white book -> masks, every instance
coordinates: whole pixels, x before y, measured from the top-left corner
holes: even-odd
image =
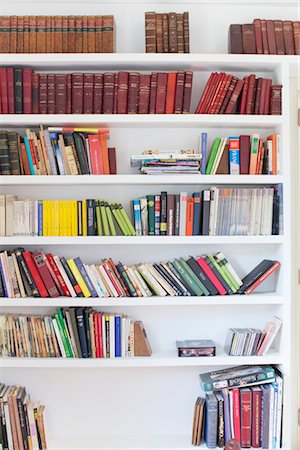
[[[109,331],[110,343],[109,348],[110,346],[110,358],[115,358],[115,316],[112,312],[110,315],[110,327]]]
[[[255,215],[253,235],[258,236],[256,235],[260,235],[261,219],[262,199],[262,190],[260,189],[256,189],[256,204]]]
[[[91,269],[89,265],[85,264],[83,264],[85,269],[92,284],[97,293],[98,297],[101,297],[101,290],[99,289],[97,281],[95,279],[94,274]]]
[[[269,200],[268,195],[268,191],[265,187],[263,190],[262,188],[262,202],[261,211],[260,230],[260,235],[265,235],[268,233],[266,233],[268,222],[269,207],[268,200]]]
[[[11,255],[7,257],[11,276],[11,280],[13,288],[14,296],[15,298],[19,298],[21,297],[19,288],[17,278],[13,261],[12,257]]]
[[[274,315],[271,321],[268,325],[266,330],[266,334],[257,354],[259,356],[263,356],[267,353],[270,348],[280,329],[282,324],[283,323],[281,319],[275,316]]]
[[[90,266],[91,272],[92,272],[96,283],[98,287],[98,289],[100,293],[99,297],[108,297],[109,295],[102,280],[100,275],[97,270],[96,266],[94,264]]]
[[[4,395],[3,399],[4,413],[5,417],[6,433],[7,431],[8,449],[10,450],[14,450],[14,448],[12,436],[12,432],[8,403],[8,395],[12,393],[14,388],[12,387],[8,387],[8,388]]]
[[[98,278],[100,283],[103,288],[105,298],[106,297],[113,297],[113,295],[107,284],[106,279],[105,279],[101,269],[101,265],[97,266],[95,266],[97,272]]]
[[[248,234],[249,235],[251,236],[254,235],[255,223],[255,215],[257,199],[257,190],[254,188],[251,189],[250,208],[250,222]]]
[[[142,284],[141,282],[141,277],[137,270],[135,266],[134,265],[129,267],[130,272],[134,280],[139,288],[141,292],[143,297],[147,297],[148,296],[145,288],[144,281]]]
[[[273,384],[271,384],[269,385],[270,393],[269,413],[269,421],[268,440],[268,447],[272,449],[273,431],[274,411],[275,397],[275,392]]]
[[[6,216],[5,214],[6,223],[5,228],[6,232],[6,236],[13,236],[14,218],[14,213],[13,202],[17,199],[16,196],[12,195],[6,195]]]
[[[32,207],[30,199],[25,199],[24,206],[24,210],[25,234],[27,235],[31,235],[32,233],[32,225],[33,221],[32,212]]]
[[[149,235],[148,234],[148,217],[147,198],[145,197],[141,198],[140,199],[140,204],[141,216],[142,234],[145,236]]]
[[[273,144],[271,139],[268,139],[267,142],[268,160],[268,174],[271,175],[273,174],[272,170],[273,164]]]
[[[0,236],[4,237],[5,235],[6,216],[6,196],[4,195],[0,195]]]
[[[180,195],[180,206],[179,225],[179,235],[181,236],[185,236],[186,234],[186,219],[187,199],[187,192],[181,192]]]
[[[213,186],[210,190],[210,198],[211,198],[210,203],[210,207],[209,228],[209,235],[214,236],[216,231],[217,216],[218,206],[219,189]]]
[[[36,236],[38,236],[38,201],[34,201],[33,203],[34,213],[34,230],[33,234]]]
[[[242,286],[243,282],[242,281],[230,263],[221,251],[216,255],[218,259],[219,259],[224,263],[228,270],[239,286]]]
[[[0,340],[1,346],[0,344],[1,353],[1,357],[7,357],[8,355],[8,351],[7,346],[8,342],[7,329],[7,320],[6,316],[0,316]]]
[[[230,211],[229,230],[229,235],[231,235],[231,236],[236,234],[236,218],[237,198],[237,191],[236,189],[232,189],[230,199]]]
[[[62,340],[57,323],[55,317],[54,319],[53,317],[52,322],[54,329],[58,344],[62,357],[66,358],[66,353],[63,344]]]
[[[280,448],[281,429],[282,423],[282,413],[283,393],[283,378],[278,375],[276,375],[275,380],[276,378],[276,383],[278,387],[277,411],[276,429],[275,442],[275,448],[278,449]]]
[[[58,256],[56,254],[53,258],[57,266],[57,267],[61,274],[70,293],[73,298],[77,296],[75,291],[64,269]]]
[[[148,297],[152,296],[152,292],[151,291],[140,274],[135,265],[131,267],[132,268],[136,277],[137,280],[145,293],[144,297]]]
[[[233,405],[233,394],[232,390],[229,390],[228,392],[229,402],[230,420],[230,424],[231,436],[234,437],[234,422]]]
[[[167,291],[170,296],[176,296],[177,294],[175,290],[171,287],[169,283],[165,281],[165,280],[159,273],[155,268],[155,267],[150,264],[145,264],[146,267],[163,288]]]
[[[38,442],[37,433],[36,424],[34,416],[34,407],[31,401],[28,401],[27,406],[27,411],[28,419],[30,430],[31,439],[32,443],[32,450],[39,450],[39,446]]]
[[[268,188],[268,224],[266,232],[267,230],[267,235],[271,235],[272,233],[272,229],[273,211],[273,204],[274,192],[274,188]]]

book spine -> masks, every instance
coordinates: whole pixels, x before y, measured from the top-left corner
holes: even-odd
[[[178,71],[177,74],[176,86],[175,103],[174,110],[175,114],[180,114],[182,113],[183,105],[184,89],[185,77],[185,72],[181,71]]]
[[[141,114],[147,114],[149,113],[150,93],[150,86],[151,76],[149,75],[145,75],[141,74],[140,77],[139,98],[138,109],[138,113]]]
[[[23,112],[23,86],[22,73],[22,69],[18,68],[14,68],[14,82],[15,102],[15,113],[18,114],[22,114]]]
[[[183,14],[183,18],[184,36],[184,53],[190,53],[190,40],[189,21],[189,12],[184,12]]]
[[[95,73],[94,76],[94,94],[93,113],[96,114],[101,114],[102,112],[103,98],[103,74]]]
[[[137,114],[138,112],[139,91],[140,87],[140,74],[135,72],[130,72],[129,74],[128,89],[128,106],[127,113],[130,114]]]
[[[146,12],[145,15],[145,43],[146,53],[156,53],[156,16],[155,12]]]
[[[103,114],[113,114],[114,94],[114,73],[104,73],[103,80]]]
[[[192,90],[193,72],[185,72],[184,90],[183,95],[183,100],[182,113],[186,114],[190,113],[190,109]]]
[[[167,85],[168,74],[166,73],[158,73],[157,76],[157,83],[156,102],[156,106],[155,113],[158,114],[164,114],[165,112],[166,101]]]
[[[82,114],[83,112],[83,74],[81,73],[73,73],[72,76],[72,114]]]
[[[118,83],[117,104],[117,113],[120,114],[126,114],[127,112],[128,92],[128,78],[129,76],[128,72],[119,72],[118,77]]]
[[[240,389],[241,403],[241,446],[244,448],[251,448],[251,426],[252,408],[251,389]]]

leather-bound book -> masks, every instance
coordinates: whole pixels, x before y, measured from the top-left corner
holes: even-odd
[[[67,75],[65,74],[55,74],[55,114],[66,114],[66,106],[67,94],[66,96],[67,88]]]
[[[262,78],[261,85],[260,97],[259,104],[259,109],[258,113],[259,115],[263,115],[265,110],[266,92],[267,80],[266,78]]]
[[[84,53],[88,53],[88,17],[86,16],[82,16],[82,52]],[[101,17],[100,15],[99,17]]]
[[[265,116],[266,115],[270,114],[270,107],[271,93],[272,81],[271,79],[267,79],[266,83],[265,92],[264,110],[264,112]]]
[[[245,78],[244,76],[244,83],[242,92],[241,99],[239,107],[239,113],[242,114],[246,114],[247,99],[249,87],[250,76],[246,76]]]
[[[157,81],[157,73],[155,72],[154,71],[151,75],[150,87],[150,91],[149,110],[149,114],[155,114],[156,104],[156,99]]]
[[[250,153],[251,149],[251,141],[250,136],[246,135],[241,135],[240,138],[240,174],[249,174]]]
[[[12,68],[8,68],[6,69],[7,81],[7,85],[8,105],[8,113],[10,114],[14,114],[15,112],[15,105],[14,82],[14,69]]]
[[[128,114],[137,114],[138,110],[138,103],[140,79],[140,74],[135,72],[131,72],[129,73],[128,96],[128,111],[127,109]]]
[[[255,115],[259,114],[260,102],[261,95],[262,83],[262,78],[258,78],[257,82],[255,95],[254,108],[254,113]]]
[[[115,51],[115,43],[114,22],[114,16],[112,15],[106,15],[108,16],[103,16],[103,24],[102,28],[103,36],[103,53],[114,53]]]
[[[183,97],[183,102],[182,113],[186,114],[190,113],[191,96],[192,92],[192,90],[193,72],[187,71],[185,74],[184,90]]]
[[[0,162],[1,174],[4,175],[10,175],[11,173],[10,163],[9,154],[8,138],[7,131],[0,130]]]
[[[139,97],[138,112],[140,114],[147,114],[149,113],[150,93],[150,89],[151,75],[141,74],[140,77]]]
[[[285,54],[288,55],[293,55],[295,54],[295,50],[293,32],[293,25],[291,21],[283,21],[283,32],[284,40]]]
[[[226,73],[222,72],[221,72],[216,80],[214,87],[212,90],[211,95],[207,102],[207,106],[204,112],[206,114],[215,114],[216,112],[217,107],[218,99],[222,90],[222,88],[226,79]]]
[[[300,55],[300,21],[294,21],[293,24],[293,31],[294,41],[295,53],[296,55]]]
[[[30,33],[29,22],[29,16],[23,16],[23,27],[24,25],[23,32],[23,49],[24,53],[29,53],[30,51],[30,46],[29,37]]]
[[[262,414],[262,390],[260,386],[255,386],[251,388],[252,392],[252,425],[251,427],[252,429],[251,436],[252,434],[251,443],[252,448],[260,448],[261,444],[261,436]]]
[[[50,16],[46,16],[46,53],[51,53],[52,50],[51,45],[51,36],[52,32],[51,25],[51,18]],[[25,16],[24,19],[25,21]],[[25,47],[25,44],[24,45]]]
[[[189,20],[189,12],[184,12],[183,15],[183,23],[184,41],[184,53],[189,53],[190,51],[190,39]]]
[[[254,74],[251,74],[249,77],[248,93],[247,94],[246,105],[245,114],[250,114],[252,113],[253,99],[255,96],[255,86],[256,78]]]
[[[128,80],[129,76],[128,72],[119,72],[118,82],[117,101],[117,113],[120,114],[127,114],[128,89]]]
[[[113,110],[113,114],[117,114],[117,110],[118,96],[118,86],[119,80],[118,82],[119,76],[118,78],[118,73],[115,73],[114,76],[114,95]]]
[[[174,111],[175,114],[180,114],[182,113],[183,103],[184,87],[185,77],[185,72],[183,71],[179,71],[177,72],[176,85],[175,102]]]
[[[75,45],[76,53],[82,53],[83,49],[83,31],[82,29],[83,25],[82,21],[82,17],[78,16],[76,16],[75,23]]]
[[[76,40],[75,21],[75,16],[68,16],[68,53],[75,53],[76,49]]]
[[[55,114],[55,74],[50,73],[48,74],[47,75],[47,113],[50,114]]]
[[[17,16],[10,16],[10,53],[17,53]]]
[[[252,406],[252,395],[251,389],[247,388],[241,388],[240,391],[240,397],[241,419],[241,445],[244,449],[244,447],[251,447],[251,428]]]
[[[256,53],[259,54],[263,54],[263,48],[262,35],[261,20],[259,19],[254,19],[253,22],[255,38],[256,46]]]
[[[166,104],[166,108],[165,113],[168,114],[174,114],[175,104],[176,85],[177,73],[175,72],[169,72],[168,74],[167,89]]]
[[[222,106],[226,95],[231,83],[232,79],[233,78],[231,74],[225,74],[225,75],[222,85],[223,83],[223,86],[219,94],[216,102],[215,113],[216,114],[220,114],[221,105]]]
[[[50,35],[50,53],[54,53],[55,51],[55,35],[56,31],[55,26],[55,16],[51,16],[50,19],[50,26],[51,30]]]
[[[274,21],[272,20],[266,20],[267,37],[268,39],[269,54],[275,54],[277,53],[276,44],[275,30]]]
[[[10,166],[11,174],[14,175],[20,175],[21,173],[20,163],[19,152],[19,144],[18,135],[19,134],[14,131],[9,131],[7,132],[8,140],[9,154]]]
[[[18,16],[17,19],[17,53],[24,53],[24,41],[23,37],[24,27],[24,17],[22,16]]]
[[[168,53],[169,51],[169,40],[168,21],[168,15],[167,13],[163,13],[162,15],[162,19],[163,37],[163,51],[164,53]]]
[[[238,79],[238,80],[234,89],[231,96],[226,108],[225,113],[226,114],[232,114],[237,103],[243,88],[244,84],[244,80]]]
[[[71,114],[72,112],[72,74],[70,73],[69,72],[66,76],[66,114]]]
[[[68,16],[62,16],[62,53],[68,53]]]
[[[108,148],[108,152],[109,166],[109,170],[110,174],[117,174],[116,156],[116,149],[114,148]]]
[[[93,98],[94,78],[94,74],[84,73],[83,76],[83,113],[86,114],[92,114],[93,112]]]
[[[62,16],[55,16],[55,24],[54,43],[54,52],[57,53],[62,53],[63,45],[63,41],[62,22]],[[76,33],[76,23],[75,25],[75,35]],[[76,44],[76,39],[75,42]]]
[[[243,49],[245,54],[255,54],[256,52],[256,47],[254,30],[254,26],[251,24],[244,24],[242,25],[242,29]]]
[[[168,79],[168,74],[166,73],[158,73],[157,78],[157,82],[156,103],[156,109],[155,113],[158,114],[163,114],[165,113],[166,101],[167,83]]]
[[[36,52],[39,53],[46,53],[46,17],[44,16],[37,16],[37,37]]]
[[[72,114],[82,114],[83,112],[83,74],[81,73],[72,73]]]
[[[36,42],[36,16],[29,16],[29,53],[36,53],[36,47],[37,49]]]
[[[156,16],[155,12],[146,12],[145,15],[145,43],[146,53],[156,53]]]
[[[227,143],[223,152],[218,166],[216,172],[216,174],[229,174],[229,146]]]
[[[103,82],[103,114],[113,114],[114,91],[114,73],[104,73]]]
[[[22,114],[23,112],[23,90],[22,83],[23,85],[22,78],[22,68],[15,68],[14,71],[14,80],[15,106],[15,113],[18,114]]]
[[[96,114],[101,114],[102,112],[103,98],[103,74],[99,73],[95,73],[94,76],[94,94],[93,113]]]
[[[98,53],[103,53],[103,20],[102,16],[96,16],[95,19],[95,52]]]
[[[22,76],[23,96],[23,113],[26,114],[32,114],[32,74],[33,70],[30,68],[23,68],[22,71]]]
[[[156,52],[159,53],[163,53],[164,49],[163,44],[163,29],[162,14],[160,13],[156,13]]]
[[[276,46],[277,54],[280,55],[284,55],[285,53],[284,37],[283,32],[283,24],[282,20],[274,20],[275,38],[276,42]]]
[[[184,53],[184,32],[183,17],[183,13],[178,13],[176,14],[177,22],[177,52],[180,53]]]
[[[88,53],[95,53],[95,16],[88,16]]]
[[[32,113],[35,114],[39,114],[39,74],[34,72],[32,75]]]
[[[47,74],[45,74],[41,73],[40,75],[39,73],[39,114],[47,114],[47,103],[48,105],[47,96]]]
[[[169,52],[172,53],[176,53],[178,52],[177,41],[177,17],[175,12],[171,12],[168,14],[169,34]]]
[[[10,53],[10,16],[0,16],[0,53]]]
[[[228,45],[228,50],[230,54],[243,54],[244,52],[243,44],[242,29],[242,25],[238,24],[231,24],[229,28]]]
[[[282,105],[281,107],[282,99],[282,85],[272,85],[271,90],[270,109],[270,114],[273,115],[281,115],[282,113]]]
[[[219,114],[224,114],[228,104],[230,100],[230,98],[233,92],[238,80],[238,78],[233,76],[231,80],[228,88],[221,106],[219,112]]]
[[[20,157],[22,169],[22,171],[24,175],[31,175],[31,173],[28,161],[25,145],[24,143],[20,143]]]
[[[8,87],[7,72],[7,68],[1,66],[0,71],[0,85],[1,99],[1,103],[2,111],[1,109],[2,114],[8,114],[9,111],[8,106]]]

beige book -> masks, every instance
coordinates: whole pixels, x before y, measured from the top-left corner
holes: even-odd
[[[30,135],[35,147],[36,153],[38,157],[39,164],[38,165],[39,175],[46,175],[46,167],[43,154],[42,149],[36,134],[35,132],[31,132]]]
[[[59,138],[58,142],[61,152],[65,169],[67,175],[71,175],[71,172],[67,156],[65,148],[65,144],[64,142],[63,135],[59,135]]]
[[[71,145],[69,146],[64,146],[66,157],[71,175],[78,175],[78,171],[75,156],[74,158],[73,148]]]
[[[6,236],[13,236],[14,224],[14,201],[17,200],[17,197],[13,195],[6,195],[6,219],[5,228]]]
[[[199,406],[200,408],[198,420],[198,426],[196,444],[198,446],[200,446],[200,443],[202,434],[203,424],[204,406],[204,398],[203,400],[201,397]]]
[[[32,441],[32,450],[39,450],[39,446],[38,442],[37,433],[36,424],[34,416],[34,408],[33,403],[29,400],[27,404],[27,412],[29,425],[31,441]]]
[[[171,296],[176,296],[176,292],[163,278],[154,267],[150,264],[145,264],[146,267],[152,275],[159,283],[168,293]]]
[[[12,259],[14,266],[16,275],[19,288],[22,299],[26,297],[25,289],[24,288],[23,281],[21,276],[19,267],[15,253],[12,253]]]
[[[44,131],[42,125],[39,134],[40,141],[41,147],[43,153],[46,169],[46,175],[50,175],[52,174],[51,169],[50,160],[49,162],[49,157],[45,140]]]
[[[192,445],[196,445],[197,437],[198,426],[200,407],[200,397],[198,397],[195,403],[194,408],[193,422],[192,433]]]
[[[19,393],[21,388],[18,386],[16,386],[15,390],[12,397],[15,419],[17,435],[19,448],[20,450],[24,450],[24,448],[22,436],[21,427],[19,414],[18,412],[17,397]]]
[[[6,202],[5,200],[6,196],[4,195],[0,195],[0,236],[5,236],[6,220]]]
[[[37,423],[41,439],[42,449],[43,450],[47,450],[47,443],[45,430],[44,423],[44,414],[45,406],[41,405],[40,404],[37,410]]]

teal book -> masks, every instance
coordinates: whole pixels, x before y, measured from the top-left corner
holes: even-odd
[[[148,235],[155,235],[155,196],[153,195],[147,195],[147,199],[148,219]]]

